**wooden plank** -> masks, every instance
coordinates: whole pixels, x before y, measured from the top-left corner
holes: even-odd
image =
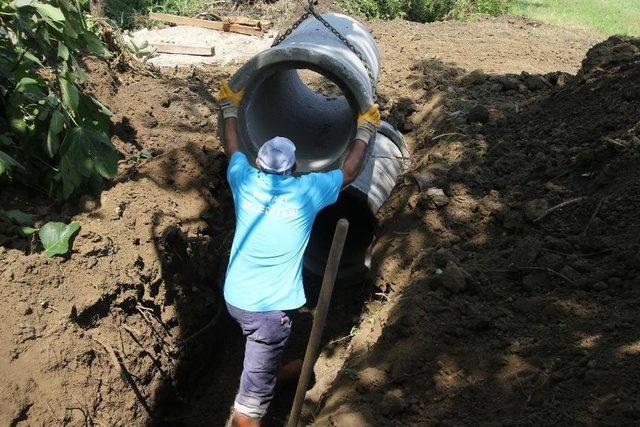
[[[241,25],[200,19],[195,18],[191,18],[168,14],[151,12],[148,19],[152,19],[179,25],[184,25],[210,29],[228,32],[232,32],[249,35],[261,35],[263,31],[258,28],[249,27]]]
[[[256,27],[260,26],[260,21],[255,19],[248,18],[240,16],[225,16],[227,17],[222,17],[222,21],[227,21],[232,24],[237,24]]]
[[[150,45],[159,53],[182,54],[188,55],[207,56],[213,56],[215,52],[214,46],[208,46],[184,45],[168,43],[155,42],[151,42]]]
[[[255,27],[265,31],[272,27],[273,23],[270,21],[253,19],[240,16],[227,16],[222,18],[222,22],[228,22],[231,24],[235,24],[252,27]]]

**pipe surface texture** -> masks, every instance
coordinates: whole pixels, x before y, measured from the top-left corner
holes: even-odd
[[[234,89],[244,88],[245,92],[239,111],[238,132],[242,151],[253,160],[262,143],[275,136],[284,136],[294,141],[300,172],[326,171],[341,167],[355,136],[357,115],[367,111],[374,103],[375,89],[360,58],[315,18],[309,17],[281,43],[254,56],[231,77],[230,84]],[[389,195],[395,184],[397,176],[405,170],[408,153],[401,134],[386,122],[370,143],[370,152],[359,178],[342,193],[337,203],[321,212],[316,219],[305,258],[305,268],[311,273],[322,275],[331,242],[330,238],[339,218],[347,218],[351,224],[341,264],[340,278],[357,280],[366,269],[368,253],[376,223],[375,213]],[[380,65],[380,53],[369,31],[357,21],[345,15],[329,13],[321,15],[356,47],[371,70],[373,79],[377,81]],[[326,96],[308,87],[297,72],[302,69],[308,69],[323,75],[337,85],[341,92],[340,96]]]

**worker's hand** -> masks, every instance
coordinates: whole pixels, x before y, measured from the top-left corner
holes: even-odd
[[[237,117],[238,112],[238,108],[241,102],[242,98],[244,94],[243,88],[236,92],[233,91],[229,85],[227,80],[224,80],[221,85],[219,93],[217,98],[224,117],[225,119],[231,117]]]
[[[358,127],[357,128],[356,138],[363,141],[368,144],[371,139],[381,125],[381,121],[379,109],[379,104],[374,104],[367,112],[358,116],[357,123]]]

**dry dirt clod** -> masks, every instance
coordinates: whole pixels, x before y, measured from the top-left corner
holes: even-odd
[[[394,389],[389,391],[385,393],[381,402],[380,407],[382,414],[383,414],[389,417],[396,415],[404,411],[408,407],[408,403],[404,397],[402,390],[398,389]]]
[[[527,89],[534,91],[540,90],[544,88],[551,85],[544,77],[537,75],[530,75],[525,73],[521,78],[523,82]]]
[[[156,119],[151,111],[147,111],[147,112],[141,115],[140,119],[143,126],[147,128],[153,128],[157,127],[159,123],[157,119]]]
[[[467,116],[469,123],[480,123],[485,124],[490,121],[491,117],[489,110],[484,106],[479,104],[474,106],[468,111]]]
[[[499,76],[495,79],[501,86],[503,91],[518,90],[519,84],[518,80],[516,78],[508,76]]]
[[[466,276],[460,267],[453,261],[449,261],[440,277],[443,287],[447,289],[454,294],[462,292],[466,287]]]
[[[536,199],[527,202],[524,207],[523,212],[526,219],[532,222],[541,217],[545,213],[549,206],[548,202],[544,199]]]

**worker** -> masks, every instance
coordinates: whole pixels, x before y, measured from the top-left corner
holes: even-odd
[[[302,280],[303,254],[308,243],[314,219],[323,208],[336,202],[340,191],[356,179],[360,171],[367,152],[367,145],[380,125],[380,115],[377,103],[366,113],[358,116],[355,140],[341,168],[323,173],[312,173],[294,176],[297,166],[294,143],[285,137],[275,137],[267,141],[259,148],[254,168],[239,148],[237,129],[237,114],[244,90],[234,92],[225,80],[221,86],[218,98],[224,120],[223,148],[229,161],[227,176],[234,200],[236,219],[236,227],[224,287],[224,298],[231,317],[239,324],[246,339],[243,369],[231,419],[231,426],[259,426],[273,397],[277,378],[286,376],[298,378],[301,368],[301,361],[280,367],[281,356],[290,333],[292,313],[306,303]]]

